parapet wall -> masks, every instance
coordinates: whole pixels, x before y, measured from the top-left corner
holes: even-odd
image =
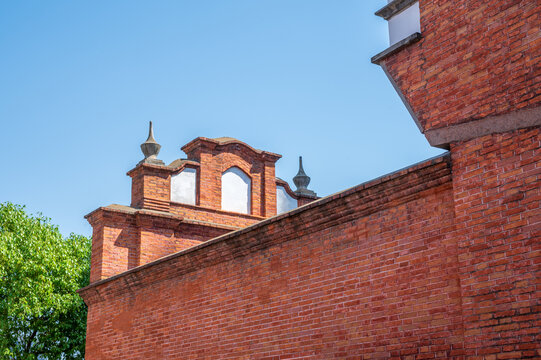
[[[453,238],[454,212],[449,159],[447,155],[307,205],[298,209],[224,236],[92,285],[80,292],[89,306],[87,345],[87,359],[197,358],[202,359],[287,358],[346,359],[364,353],[382,357],[418,354],[446,357],[462,354],[461,300],[456,242]],[[140,351],[133,353],[133,343]]]

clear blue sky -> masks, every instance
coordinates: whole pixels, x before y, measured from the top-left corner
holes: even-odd
[[[73,1],[29,1],[0,1],[0,148],[3,157],[0,180],[0,202],[8,201],[26,205],[30,212],[41,212],[52,219],[64,234],[72,232],[90,235],[91,229],[83,216],[98,207],[114,203],[129,205],[131,181],[125,174],[143,157],[138,146],[146,139],[148,120],[154,120],[156,140],[163,146],[160,158],[168,163],[184,155],[179,148],[197,136],[213,137],[232,136],[258,148],[282,154],[283,158],[277,163],[277,176],[290,182],[297,170],[297,156],[303,155],[306,173],[313,178],[309,188],[325,196],[443,152],[429,146],[380,68],[370,63],[370,57],[388,46],[386,21],[373,15],[387,0],[329,0]]]

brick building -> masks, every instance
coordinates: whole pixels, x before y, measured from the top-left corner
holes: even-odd
[[[541,358],[541,210],[541,159],[540,142],[541,104],[541,2],[532,0],[452,1],[430,0],[392,0],[376,14],[388,20],[391,46],[371,59],[384,70],[430,144],[450,150],[445,154],[319,200],[307,187],[309,179],[300,168],[294,192],[285,181],[275,178],[275,163],[281,155],[259,150],[232,138],[198,138],[181,148],[188,156],[167,166],[156,158],[159,148],[152,135],[142,146],[146,158],[127,174],[132,178],[132,202],[130,206],[112,205],[95,210],[87,217],[93,228],[91,285],[79,291],[88,306],[86,359],[279,359],[444,358],[499,359]]]

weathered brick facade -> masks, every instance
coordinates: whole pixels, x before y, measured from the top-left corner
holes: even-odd
[[[384,59],[380,63],[403,97],[419,127],[425,134],[432,145],[447,147],[450,141],[457,140],[461,135],[476,135],[476,130],[466,126],[456,127],[454,132],[447,137],[442,134],[443,129],[448,132],[450,126],[486,120],[477,126],[504,131],[512,130],[517,119],[507,115],[513,113],[530,125],[534,125],[541,114],[541,2],[533,0],[494,0],[490,1],[474,0],[419,0],[422,37],[419,41]]]
[[[451,149],[448,153],[316,201],[313,197],[295,197],[301,207],[277,216],[276,185],[284,186],[289,194],[296,196],[283,180],[275,178],[274,165],[280,155],[257,150],[236,140],[198,138],[183,147],[189,159],[174,161],[170,166],[142,163],[128,173],[133,179],[131,207],[114,205],[98,209],[87,216],[94,229],[91,284],[79,292],[89,306],[86,359],[433,359],[437,358],[500,359],[541,358],[541,182],[540,41],[541,5],[535,1],[420,1],[421,35],[376,58],[402,96],[431,144]],[[242,214],[221,210],[221,174],[235,165],[252,179],[251,214]],[[171,176],[186,167],[197,169],[198,189],[196,205],[171,202]],[[395,9],[412,1],[396,0],[387,6]]]
[[[533,129],[525,129],[507,133],[490,135],[452,145],[456,238],[459,250],[459,269],[462,294],[465,347],[482,355],[505,352],[509,353],[507,358],[521,358],[529,356],[541,356],[541,319],[540,314],[541,286],[541,212],[540,208],[541,192],[541,168],[540,127]]]

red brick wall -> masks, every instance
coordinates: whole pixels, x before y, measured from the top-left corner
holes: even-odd
[[[541,166],[540,129],[536,128],[481,137],[477,139],[452,145],[454,197],[455,205],[460,277],[463,304],[466,350],[469,355],[497,359],[541,357],[541,281]]]
[[[387,58],[383,63],[409,103],[424,130],[443,127],[453,124],[541,105],[541,2],[529,0],[505,0],[493,1],[471,0],[420,0],[422,40]]]
[[[149,187],[134,193],[134,205],[163,212],[146,214],[100,210],[89,215],[94,231],[91,278],[93,282],[126,270],[120,276],[93,284],[79,291],[89,306],[86,359],[201,358],[243,359],[315,358],[320,359],[395,358],[427,359],[440,358],[497,359],[541,358],[541,205],[541,168],[540,127],[484,136],[471,140],[449,139],[450,154],[368,183],[205,243],[198,242],[276,214],[274,164],[278,157],[235,142],[199,138],[184,147],[190,159],[199,162],[199,206],[170,205],[164,191],[169,191],[168,175],[150,167],[148,177],[134,175],[134,187]],[[466,1],[420,0],[422,39],[381,62],[410,104],[424,132],[541,105],[541,4],[535,1]],[[231,166],[241,167],[252,179],[252,215],[241,215],[221,211],[221,174]],[[193,245],[200,244],[137,269],[130,268]],[[482,131],[491,132],[491,124],[485,122]]]
[[[165,358],[201,359],[283,358],[358,359],[362,353],[368,358],[447,358],[462,355],[463,348],[459,275],[457,257],[457,244],[452,235],[454,227],[453,190],[450,181],[450,169],[446,158],[440,158],[321,201],[203,245],[195,250],[171,256],[160,262],[81,292],[89,306],[86,359],[126,359]]]
[[[261,359],[293,358],[340,359],[375,358],[443,358],[504,359],[539,358],[541,354],[540,315],[541,241],[541,169],[540,128],[530,128],[452,144],[450,160],[447,155],[365,184],[203,244],[82,290],[81,295],[89,305],[86,359],[186,358]],[[175,247],[169,233],[162,234],[160,220],[144,220],[134,221],[152,241]],[[97,239],[96,251],[109,251]],[[105,234],[112,237],[118,229],[113,226]],[[107,220],[118,226],[121,221],[113,216]]]
[[[232,230],[226,229],[209,226],[203,226],[190,223],[180,223],[179,225],[173,226],[166,221],[161,221],[152,216],[139,216],[137,222],[138,226],[139,246],[139,260],[137,265],[142,265],[166,256],[199,244],[204,241],[224,234]]]
[[[138,265],[138,237],[135,220],[122,214],[110,212],[97,211],[89,215],[88,219],[93,227],[92,247],[90,283],[125,271]]]

